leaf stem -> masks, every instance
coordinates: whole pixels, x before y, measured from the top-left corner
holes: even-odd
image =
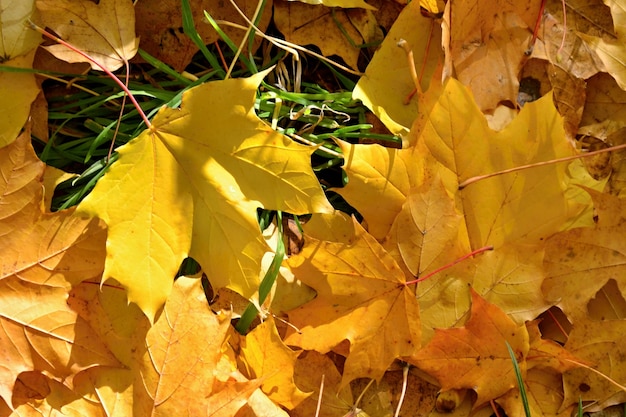
[[[415,280],[409,281],[403,285],[409,285],[416,284],[429,278],[438,273],[455,265],[460,262],[483,252],[492,250],[495,248],[492,246],[485,246],[475,250],[459,258],[454,261],[439,268],[434,271],[430,272],[430,273]]]
[[[148,129],[152,130],[152,126],[150,122],[140,106],[125,84],[114,74],[91,56],[58,37],[48,32],[44,29],[35,24],[29,20],[28,23],[31,29],[36,31],[48,38],[68,48],[82,56],[90,62],[96,65],[112,79],[128,96],[142,118]],[[122,58],[125,63],[127,59]]]
[[[488,174],[476,176],[470,178],[462,182],[458,185],[458,189],[461,190],[469,185],[479,181],[500,175],[519,171],[530,168],[545,166],[551,164],[570,161],[588,157],[607,152],[617,151],[626,148],[626,144],[616,146],[587,153],[545,161],[520,166]]]

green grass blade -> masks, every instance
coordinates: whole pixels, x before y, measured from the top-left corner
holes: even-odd
[[[516,358],[515,354],[512,349],[508,342],[505,342],[510,356],[512,361],[517,380],[521,398],[523,404],[526,417],[531,417],[530,409],[520,368]]]
[[[224,78],[226,73],[220,64],[216,56],[209,51],[196,29],[189,0],[182,0],[183,30],[184,32],[194,43],[198,47],[213,69],[217,71],[220,78]]]
[[[278,231],[278,241],[275,256],[259,287],[259,305],[262,305],[269,294],[277,278],[283,260],[285,255],[285,248],[283,240],[282,217],[282,213],[278,210],[276,220]],[[250,325],[258,313],[258,310],[254,303],[249,303],[236,326],[236,330],[241,334],[245,334],[247,331]]]

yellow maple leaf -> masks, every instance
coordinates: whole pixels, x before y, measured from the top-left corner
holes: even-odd
[[[153,319],[169,294],[176,271],[185,257],[191,256],[200,262],[215,289],[226,286],[249,298],[257,290],[261,260],[267,248],[256,219],[256,208],[278,209],[297,214],[333,211],[310,167],[310,156],[313,150],[273,131],[254,115],[253,106],[255,93],[266,72],[247,78],[207,83],[185,92],[181,109],[162,108],[154,118],[153,127],[119,149],[120,157],[97,184],[94,190],[78,207],[79,212],[102,218],[108,225],[107,258],[103,280],[114,278],[128,289],[129,300],[137,303],[149,318]]]
[[[317,298],[299,308],[289,312],[289,319],[301,332],[287,335],[285,343],[326,353],[345,340],[350,341],[350,350],[343,374],[343,385],[358,377],[380,378],[394,359],[412,354],[419,344],[419,311],[413,291],[406,286],[404,274],[393,260],[376,241],[355,221],[355,234],[352,240],[345,242],[331,242],[319,241],[309,238],[301,253],[288,259],[288,263],[297,278],[317,290]]]
[[[592,228],[577,228],[554,235],[548,240],[545,260],[547,276],[543,284],[543,290],[547,299],[555,303],[571,318],[582,318],[588,314],[587,305],[591,298],[611,279],[615,279],[622,295],[626,295],[626,280],[623,273],[626,267],[626,242],[621,238],[626,228],[625,204],[623,200],[610,195],[588,190],[593,199],[598,218],[597,224]],[[594,280],[588,279],[591,270],[593,273]]]
[[[34,74],[26,72],[14,72],[2,71],[0,74],[0,148],[13,142],[20,132],[29,116],[31,109],[31,104],[37,96],[39,89]],[[36,50],[32,50],[31,52],[23,56],[18,56],[1,64],[8,66],[22,68],[32,68],[32,64]],[[14,93],[19,90],[19,94]]]
[[[125,61],[130,60],[137,52],[139,41],[134,32],[135,24],[135,16],[133,3],[123,0],[102,0],[96,3],[89,1],[50,0],[37,0],[37,7],[41,13],[41,18],[44,25],[54,30],[59,37],[67,41],[78,49],[88,54],[107,69],[113,71],[123,66]],[[58,44],[44,47],[58,58],[70,62],[89,62],[94,70],[101,70],[100,66],[62,45]]]
[[[241,358],[245,363],[251,373],[251,377],[263,379],[262,389],[271,400],[291,410],[299,404],[309,396],[298,388],[294,383],[294,366],[299,353],[291,350],[282,341],[275,326],[274,320],[270,317],[242,339],[240,347],[242,353]]]
[[[516,325],[498,306],[488,303],[472,289],[472,304],[470,318],[463,328],[437,329],[434,337],[426,346],[407,360],[439,380],[442,391],[467,388],[474,389],[478,396],[474,405],[474,409],[504,394],[516,385],[516,378],[505,341],[509,343],[515,354],[524,375],[526,368],[525,362],[529,347],[529,337],[525,327]]]
[[[27,53],[37,47],[41,41],[40,35],[28,27],[25,22],[33,17],[35,10],[35,0],[25,0],[5,6],[0,11],[0,62],[4,62]]]
[[[0,279],[13,278],[47,286],[64,287],[92,278],[99,277],[103,268],[102,255],[104,254],[105,230],[101,222],[82,219],[74,215],[74,208],[53,213],[45,213],[42,209],[44,199],[43,194],[42,179],[44,172],[44,164],[37,158],[30,142],[30,132],[28,128],[16,141],[0,150],[0,170],[4,173],[0,178],[0,242]]]
[[[617,39],[608,40],[603,38],[582,34],[578,34],[598,55],[606,67],[606,71],[614,77],[621,89],[626,90],[626,67],[623,60],[626,56],[626,49],[624,46],[624,39],[626,39],[626,30],[624,30],[626,23],[626,2],[623,0],[607,0],[603,3],[610,7]]]
[[[437,2],[433,0],[417,2],[409,2],[395,21],[389,32],[366,69],[365,73],[359,80],[353,92],[353,98],[361,100],[385,125],[393,134],[407,134],[418,113],[419,94],[414,94],[409,103],[404,102],[415,88],[410,72],[408,60],[404,51],[397,46],[400,39],[404,39],[412,49],[416,68],[421,71],[424,64],[424,71],[420,74],[422,91],[427,90],[436,68],[443,60],[443,52],[437,45],[441,45],[441,31],[432,29],[436,22],[431,22],[420,13],[420,7],[424,7],[432,12],[437,13]]]

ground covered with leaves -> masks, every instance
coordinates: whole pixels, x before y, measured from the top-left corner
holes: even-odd
[[[40,0],[11,3],[0,11],[0,191],[0,416],[62,415],[91,416],[560,416],[612,410],[626,402],[626,169],[620,146],[626,139],[625,1],[453,1],[323,0],[321,5],[282,1],[144,0]]]

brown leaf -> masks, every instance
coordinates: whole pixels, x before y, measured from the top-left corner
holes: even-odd
[[[182,72],[189,63],[198,49],[194,42],[183,32],[181,0],[140,0],[135,7],[135,11],[137,18],[136,33],[141,39],[141,48],[160,60],[171,66],[177,71]],[[204,16],[206,10],[215,20],[222,20],[246,26],[247,24],[229,1],[191,0],[190,4],[196,29],[204,44],[208,45],[221,39],[219,35],[206,20]],[[224,25],[220,25],[222,29],[236,45],[240,44],[245,31]],[[257,6],[257,1],[243,0],[234,1],[251,20]],[[265,31],[270,21],[272,6],[272,1],[267,1],[261,18],[257,25],[260,30]],[[258,36],[255,40],[255,48],[260,44]]]

